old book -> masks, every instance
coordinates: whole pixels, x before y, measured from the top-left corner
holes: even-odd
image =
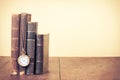
[[[49,65],[49,34],[44,34],[43,43],[44,41],[43,46],[44,46],[43,49],[43,73],[47,73],[49,70],[48,71]]]
[[[20,23],[20,55],[18,56],[22,55],[22,51],[23,49],[26,53],[26,46],[27,46],[26,42],[27,40],[26,39],[27,33],[28,21],[31,21],[31,14],[25,13],[21,13],[20,18],[21,16]],[[25,68],[19,65],[19,67],[20,75],[24,75],[25,73]]]
[[[12,21],[11,30],[12,28],[11,33],[11,53],[12,67],[12,75],[17,75],[18,73],[18,65],[17,60],[19,53],[19,37],[20,39],[19,35],[20,31],[19,32],[20,26],[19,24],[20,20],[20,15],[18,14],[13,14],[12,17]]]
[[[28,55],[30,59],[30,63],[29,64],[26,68],[26,70],[25,70],[27,75],[32,74],[34,74],[34,67],[35,63],[34,65],[35,59],[35,45],[37,30],[37,22],[28,22],[28,26],[27,35],[27,55]]]
[[[49,60],[49,34],[44,34],[42,35],[43,34],[37,36],[37,42],[36,49],[37,47],[36,54],[36,64],[35,67],[36,65],[35,70],[35,74],[40,74],[47,73],[48,72]]]
[[[37,35],[37,39],[36,50],[36,61],[35,70],[35,74],[42,74],[43,72],[43,35]]]

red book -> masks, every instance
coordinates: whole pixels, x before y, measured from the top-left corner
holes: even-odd
[[[20,19],[20,15],[18,14],[14,14],[12,15],[12,19],[11,32],[11,53],[12,67],[12,75],[17,75],[18,73],[18,69],[19,71],[18,67],[17,58],[18,58],[20,45],[19,46],[20,35],[19,37],[20,29],[20,24],[19,26]]]

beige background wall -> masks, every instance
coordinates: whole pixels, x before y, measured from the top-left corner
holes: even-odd
[[[38,33],[50,33],[50,46],[49,50],[50,52],[50,56],[101,56],[120,56],[120,0],[0,0],[0,56],[10,56],[11,48],[11,15],[14,13],[19,13],[24,12],[31,13],[32,15],[32,21],[37,21],[39,24]]]

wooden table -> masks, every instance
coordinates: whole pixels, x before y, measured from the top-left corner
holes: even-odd
[[[49,73],[48,73],[41,75],[33,75],[17,76],[11,76],[10,74],[11,70],[11,66],[10,57],[2,57],[1,55],[0,60],[0,80],[120,80],[120,57],[75,57],[77,58],[73,57],[61,57],[63,58],[51,57],[49,59]]]

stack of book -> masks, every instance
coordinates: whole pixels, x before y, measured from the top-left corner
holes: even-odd
[[[11,33],[12,31],[11,36],[11,52],[12,68],[12,75],[24,75],[27,74],[25,75],[33,74],[31,75],[38,74],[42,74],[48,72],[48,60],[49,56],[48,58],[49,50],[49,34],[38,34],[37,31],[38,27],[38,23],[36,22],[31,22],[31,14],[26,13],[23,13],[19,14],[12,14],[12,26],[11,24],[12,28]],[[30,60],[30,62],[28,66],[24,67],[18,64],[18,57],[22,55],[22,51],[23,49],[25,53],[24,54],[28,56]]]

